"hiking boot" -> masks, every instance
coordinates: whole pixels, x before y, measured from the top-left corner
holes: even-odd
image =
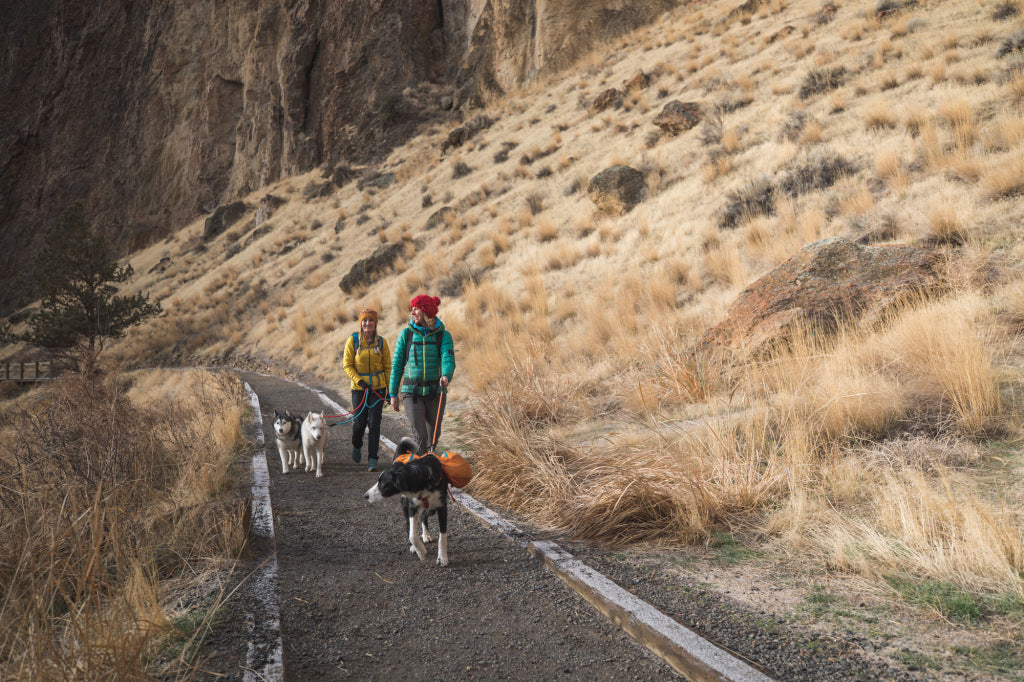
[[[369,467],[368,470],[369,472],[373,472],[377,471],[377,460],[375,459],[368,459],[368,463]]]
[[[353,446],[352,451],[352,458],[355,463],[359,463],[361,460],[361,448],[359,447]]]

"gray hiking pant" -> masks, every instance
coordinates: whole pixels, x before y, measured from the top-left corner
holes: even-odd
[[[417,454],[425,454],[430,448],[431,444],[439,441],[441,436],[441,424],[443,420],[446,401],[446,394],[440,393],[433,396],[415,396],[406,394],[402,395],[403,408],[408,422],[418,441]],[[435,436],[435,420],[436,422],[436,435]],[[438,408],[440,402],[440,413]]]

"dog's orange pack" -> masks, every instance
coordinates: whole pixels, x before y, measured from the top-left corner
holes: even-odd
[[[459,454],[447,451],[440,453],[434,453],[441,463],[445,474],[450,484],[455,487],[460,489],[466,486],[470,481],[472,477],[472,472],[470,464]],[[407,464],[413,459],[416,459],[422,456],[413,456],[410,452],[395,458],[396,461]]]

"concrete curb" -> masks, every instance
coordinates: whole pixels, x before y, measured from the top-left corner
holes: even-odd
[[[567,585],[579,594],[636,641],[664,660],[686,679],[703,682],[770,682],[771,678],[711,643],[577,559],[554,543],[545,541],[529,542],[521,530],[464,492],[458,491],[455,497],[469,512],[516,544],[524,547]]]
[[[548,542],[532,542],[527,549],[562,580],[635,640],[656,654],[687,679],[705,681],[764,682],[772,679],[717,647],[575,558],[555,544]]]
[[[254,612],[246,616],[249,637],[244,682],[268,681],[273,682],[282,680],[284,675],[283,656],[283,643],[280,621],[280,607],[277,588],[278,569],[272,511],[269,490],[270,477],[268,468],[262,417],[258,396],[247,382],[243,382],[254,412],[255,429],[258,446],[253,452],[252,461],[253,482],[252,486],[251,531],[255,547],[259,549],[262,560],[253,575]]]

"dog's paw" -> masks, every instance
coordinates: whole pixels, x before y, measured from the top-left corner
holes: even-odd
[[[421,537],[423,543],[426,544],[433,543],[434,539],[431,535],[427,533],[423,533]]]
[[[425,561],[426,557],[426,548],[420,543],[415,543],[412,548],[413,550],[421,561]]]
[[[439,554],[436,561],[437,565],[445,567],[449,565],[449,562],[447,556],[440,556]]]
[[[322,472],[321,471],[317,471],[315,477],[318,478],[322,478],[323,476]]]

